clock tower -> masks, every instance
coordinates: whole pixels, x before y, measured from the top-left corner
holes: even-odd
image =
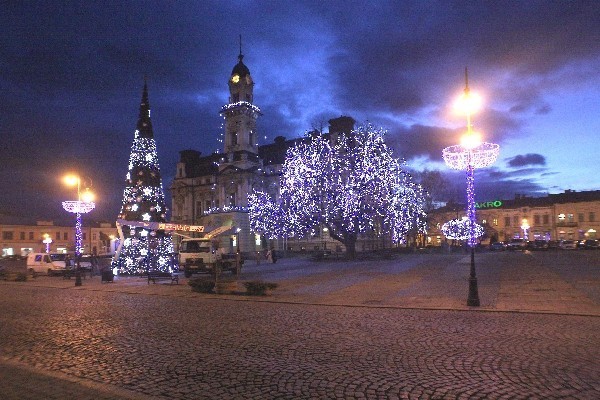
[[[229,79],[228,84],[230,95],[228,104],[222,107],[220,114],[225,118],[224,147],[224,151],[227,155],[229,164],[235,161],[253,161],[257,157],[258,151],[256,125],[256,120],[261,114],[260,109],[253,104],[253,81],[248,68],[243,62],[243,55],[240,48],[240,53],[238,57],[238,63],[234,66]]]

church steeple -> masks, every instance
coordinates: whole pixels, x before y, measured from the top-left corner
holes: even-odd
[[[151,120],[150,115],[150,106],[148,97],[147,81],[145,77],[144,84],[137,125],[138,136],[145,138],[153,138],[153,132]]]
[[[261,115],[260,109],[253,104],[253,82],[248,68],[243,62],[243,56],[240,37],[240,52],[238,56],[238,62],[233,68],[228,83],[230,94],[229,103],[221,109],[221,114],[225,119],[225,141],[224,152],[228,154],[233,162],[233,152],[243,151],[242,152],[257,154],[258,152],[256,128],[256,119]]]

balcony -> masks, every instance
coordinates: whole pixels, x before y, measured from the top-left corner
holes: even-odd
[[[557,227],[577,227],[578,225],[578,223],[577,222],[563,221],[557,221],[556,226]]]

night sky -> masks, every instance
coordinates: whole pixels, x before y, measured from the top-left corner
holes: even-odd
[[[42,219],[69,218],[59,202],[76,198],[74,189],[65,187],[59,179],[71,170],[91,178],[98,200],[90,218],[114,221],[119,210],[144,80],[147,75],[153,125],[167,199],[181,149],[197,149],[205,156],[221,148],[222,120],[218,112],[228,99],[227,83],[239,52],[239,34],[242,38],[244,61],[255,81],[254,102],[265,114],[258,120],[259,144],[271,143],[276,136],[294,138],[343,114],[388,129],[387,142],[410,171],[441,170],[450,182],[446,197],[464,201],[464,172],[451,171],[443,164],[441,149],[458,143],[466,121],[452,112],[452,104],[464,87],[464,68],[468,65],[470,88],[484,97],[484,109],[474,117],[474,126],[488,142],[501,144],[500,157],[492,167],[476,171],[476,201],[513,198],[516,193],[538,196],[567,190],[600,190],[599,166],[600,98],[600,2],[596,1],[288,1],[52,1],[4,1],[0,15],[0,213]]]

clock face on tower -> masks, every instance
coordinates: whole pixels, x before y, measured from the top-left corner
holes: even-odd
[[[238,83],[240,79],[240,76],[236,74],[231,77],[231,81],[234,83]]]

